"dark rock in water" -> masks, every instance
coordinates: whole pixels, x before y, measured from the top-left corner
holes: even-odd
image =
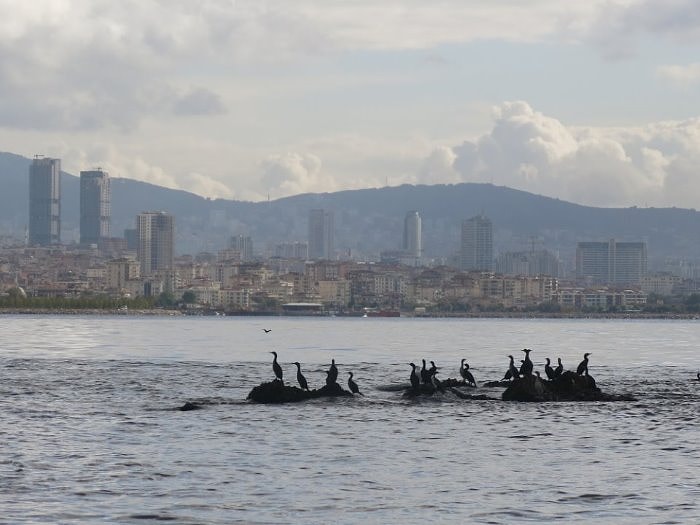
[[[198,404],[193,402],[187,401],[183,406],[179,407],[178,408],[177,410],[181,411],[185,411],[198,410],[203,408],[202,406]]]
[[[309,391],[303,390],[295,386],[284,385],[282,382],[276,380],[267,383],[263,383],[253,388],[246,399],[259,403],[266,403],[275,404],[280,403],[299,402],[324,397],[353,397],[352,393],[342,389],[338,383],[334,383],[328,384],[319,389]]]
[[[495,399],[484,395],[474,395],[461,392],[459,388],[465,388],[474,389],[474,386],[466,383],[465,381],[450,378],[440,382],[440,388],[436,389],[432,384],[421,384],[418,390],[415,390],[411,387],[406,388],[403,395],[404,398],[413,398],[421,396],[431,396],[435,394],[441,394],[450,393],[462,399],[484,400]]]
[[[597,387],[593,376],[579,375],[570,371],[566,371],[560,376],[552,380],[545,380],[539,377],[530,375],[518,378],[509,383],[508,387],[502,395],[503,401],[634,401],[634,397],[623,395],[613,395],[604,393]]]

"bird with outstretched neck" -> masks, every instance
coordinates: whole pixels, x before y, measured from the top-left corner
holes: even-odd
[[[295,364],[297,368],[297,380],[299,384],[301,389],[304,390],[309,391],[308,383],[304,375],[302,374],[299,362],[295,362],[292,364]]]
[[[362,396],[365,396],[359,390],[358,386],[354,380],[353,379],[353,372],[348,372],[349,376],[348,381],[348,386],[350,390],[353,394],[358,394]]]
[[[410,381],[412,388],[414,392],[418,392],[420,388],[420,384],[421,382],[417,372],[416,371],[417,366],[413,363],[409,363],[409,364],[412,368],[411,374],[410,377]]]
[[[272,351],[273,356],[274,356],[272,365],[273,371],[278,381],[283,382],[283,372],[281,367],[277,361],[277,353],[274,351]]]
[[[585,353],[583,359],[577,368],[577,374],[580,375],[584,375],[588,376],[588,363],[589,361],[588,356],[593,354],[589,353]]]
[[[430,375],[428,370],[426,367],[426,360],[422,358],[422,367],[420,371],[420,378],[422,383],[425,384],[430,383]]]

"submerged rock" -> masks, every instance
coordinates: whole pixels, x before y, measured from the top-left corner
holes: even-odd
[[[295,386],[284,385],[281,381],[275,380],[255,386],[248,395],[246,399],[259,403],[268,403],[272,404],[281,403],[297,402],[324,397],[343,397],[354,396],[351,392],[342,389],[338,383],[323,386],[322,388],[308,391],[299,388]]]
[[[538,402],[545,401],[634,401],[633,396],[605,394],[597,387],[593,376],[579,375],[570,371],[566,371],[560,376],[552,380],[546,380],[533,375],[527,375],[511,381],[502,395],[503,401],[534,401]]]
[[[198,410],[203,408],[202,406],[194,402],[188,401],[185,404],[180,407],[176,409],[180,411],[185,411]]]
[[[415,391],[410,385],[404,389],[403,398],[415,398],[421,396],[432,396],[436,394],[452,394],[462,399],[483,400],[495,399],[484,395],[475,395],[462,392],[460,389],[466,388],[472,390],[476,388],[472,385],[460,380],[450,378],[440,382],[440,387],[436,389],[432,384],[420,384],[419,388]]]

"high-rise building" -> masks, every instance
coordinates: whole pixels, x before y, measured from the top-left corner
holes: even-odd
[[[490,220],[482,214],[463,221],[461,235],[461,249],[460,256],[461,268],[467,270],[473,270],[490,271],[493,267],[493,245],[492,224]]]
[[[403,242],[402,249],[410,256],[418,258],[422,256],[422,224],[420,214],[416,211],[409,211],[406,215],[404,222]]]
[[[232,236],[229,241],[229,248],[236,251],[240,252],[240,257],[242,261],[249,261],[253,259],[253,242],[251,236],[238,235],[236,236]]]
[[[61,181],[60,159],[55,159],[36,156],[29,167],[29,244],[45,246],[60,243],[61,225],[60,187]]]
[[[646,242],[616,242],[614,238],[606,242],[578,242],[576,253],[576,280],[602,284],[640,284],[647,271],[647,255]]]
[[[335,250],[334,229],[334,216],[332,211],[320,209],[312,209],[309,214],[308,231],[308,244],[309,258],[313,260],[326,259],[333,259]]]
[[[160,270],[173,269],[174,255],[174,220],[172,215],[162,212],[143,212],[137,216],[138,248],[138,258],[140,262],[141,275],[146,276]]]
[[[81,171],[80,176],[80,243],[84,245],[97,244],[102,240],[110,237],[110,224],[111,214],[110,203],[111,199],[110,180],[107,172],[98,169],[90,171]]]

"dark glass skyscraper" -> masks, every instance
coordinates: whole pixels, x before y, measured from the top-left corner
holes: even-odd
[[[91,171],[81,171],[80,176],[80,243],[85,245],[94,244],[99,244],[101,239],[110,237],[110,205],[111,198],[110,181],[108,173],[98,169]]]
[[[60,186],[61,182],[60,173],[60,159],[45,158],[37,156],[33,160],[29,169],[29,244],[46,246],[60,242],[61,226]]]

